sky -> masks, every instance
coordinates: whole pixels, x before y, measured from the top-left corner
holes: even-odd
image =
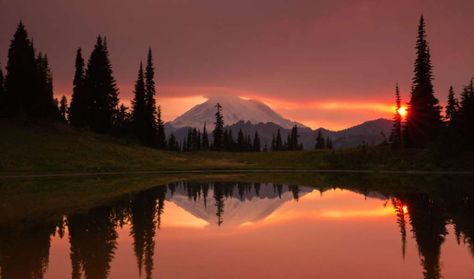
[[[158,102],[162,107],[164,121],[172,120],[210,95],[235,95],[262,100],[283,116],[315,128],[342,129],[364,121],[382,117],[391,118],[395,83],[399,83],[404,102],[408,101],[415,56],[416,31],[420,15],[424,13],[434,68],[436,95],[444,105],[449,86],[453,85],[458,93],[474,74],[474,15],[474,1],[470,0],[398,0],[367,0],[353,1],[331,0],[115,0],[0,0],[0,64],[5,67],[9,43],[19,21],[23,21],[38,50],[48,54],[53,71],[55,94],[71,96],[75,54],[78,47],[82,48],[87,60],[98,34],[107,36],[110,55],[122,102],[128,104],[133,95],[133,87],[140,61],[145,60],[148,47],[152,47],[157,68]]]

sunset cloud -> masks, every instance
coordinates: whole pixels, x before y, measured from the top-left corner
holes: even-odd
[[[133,87],[140,61],[144,61],[148,47],[154,50],[158,91],[157,98],[162,107],[165,120],[172,120],[195,102],[202,102],[206,96],[226,94],[262,100],[284,116],[312,127],[343,128],[371,119],[390,116],[395,84],[399,83],[402,91],[403,103],[407,101],[413,71],[414,49],[418,19],[422,12],[425,16],[434,69],[436,95],[444,105],[450,84],[458,92],[472,76],[474,34],[466,26],[474,26],[474,2],[469,0],[445,1],[378,1],[360,0],[351,5],[342,0],[320,1],[306,0],[284,1],[262,0],[222,1],[214,0],[192,1],[141,1],[139,5],[134,1],[67,1],[46,0],[42,1],[0,1],[0,41],[0,64],[5,67],[8,46],[17,23],[23,20],[38,49],[48,54],[53,71],[56,96],[71,94],[75,51],[80,46],[87,60],[98,34],[106,35],[115,77],[120,89],[120,99],[128,104],[133,95]]]

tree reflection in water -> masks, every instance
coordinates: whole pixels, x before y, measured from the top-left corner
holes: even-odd
[[[145,273],[146,278],[152,278],[154,266],[153,262],[157,236],[167,200],[173,200],[174,195],[185,195],[191,202],[203,204],[204,208],[209,208],[209,198],[214,200],[216,224],[220,226],[225,223],[226,201],[230,199],[236,199],[243,202],[255,199],[282,199],[283,195],[288,192],[293,200],[297,200],[314,189],[295,185],[248,183],[203,183],[179,182],[163,186],[158,186],[123,199],[111,204],[94,208],[84,212],[65,216],[56,222],[42,223],[38,221],[34,223],[24,221],[18,224],[11,224],[0,227],[0,276],[4,279],[43,278],[48,265],[51,236],[58,234],[61,238],[67,228],[70,246],[70,256],[72,268],[71,278],[103,279],[108,278],[117,246],[117,229],[125,224],[130,224],[130,233],[133,239],[133,249],[139,274]],[[440,279],[442,273],[440,262],[441,247],[447,236],[447,224],[453,224],[458,242],[467,245],[474,257],[474,200],[473,189],[454,187],[434,187],[427,191],[417,191],[389,192],[381,193],[392,203],[396,215],[401,237],[401,254],[405,257],[407,233],[407,224],[410,224],[412,234],[417,244],[425,279]],[[365,194],[369,192],[368,188],[359,189],[352,187],[349,189]],[[332,188],[317,185],[316,189],[322,192]]]

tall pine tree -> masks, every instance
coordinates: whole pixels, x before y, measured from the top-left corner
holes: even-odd
[[[70,108],[69,118],[71,125],[78,127],[85,126],[87,123],[87,118],[88,110],[90,105],[89,103],[90,99],[85,88],[85,64],[84,60],[82,56],[82,51],[80,47],[76,52],[75,67],[75,72],[73,82],[73,91],[71,99]]]
[[[47,56],[39,53],[35,63],[36,65],[35,88],[36,93],[32,95],[33,101],[30,114],[35,117],[38,117],[44,119],[48,118],[51,119],[55,119],[57,115],[57,107],[54,101],[53,94],[53,88],[52,73],[50,69],[49,62]]]
[[[157,148],[162,149],[166,149],[166,139],[164,123],[161,117],[161,106],[158,106],[157,110],[156,133],[156,144]]]
[[[145,91],[145,86],[143,68],[142,63],[140,63],[137,80],[136,80],[134,92],[134,98],[132,101],[132,121],[134,129],[135,134],[140,141],[145,144],[151,144],[150,138],[149,138],[146,130],[147,118],[147,113]]]
[[[149,49],[148,52],[146,69],[145,70],[145,108],[146,112],[145,123],[145,130],[146,136],[152,143],[155,136],[157,141],[153,143],[159,148],[164,149],[166,146],[166,139],[164,134],[164,130],[163,123],[161,120],[161,114],[158,120],[158,113],[162,114],[161,113],[161,109],[157,109],[155,97],[156,93],[155,83],[154,79],[155,71],[153,63],[153,58],[151,49]],[[157,123],[159,119],[162,123]]]
[[[326,147],[326,143],[325,139],[322,134],[321,129],[319,129],[316,140],[315,149],[325,149]]]
[[[459,105],[457,100],[455,96],[454,90],[452,86],[450,86],[449,91],[446,109],[445,112],[445,120],[450,124],[457,113],[459,108]]]
[[[216,106],[215,121],[215,127],[213,131],[213,148],[216,150],[222,150],[224,146],[223,135],[224,137],[224,121],[222,113],[222,107],[218,102]]]
[[[28,34],[22,22],[20,22],[9,46],[6,78],[5,85],[6,94],[5,99],[6,114],[10,116],[21,115],[26,116],[31,114],[35,105],[34,102],[35,100],[34,95],[36,93],[36,66],[35,51],[32,43],[28,37]]]
[[[402,115],[400,114],[401,104],[401,100],[399,88],[398,83],[396,84],[395,97],[396,104],[395,113],[393,119],[393,124],[391,133],[390,138],[390,143],[391,143],[393,147],[400,147],[402,144]]]
[[[88,124],[95,132],[106,133],[111,131],[117,116],[118,110],[118,91],[114,77],[107,47],[106,39],[98,36],[95,46],[91,54],[89,59],[85,76],[85,88],[90,96],[88,115]]]
[[[291,131],[288,141],[288,150],[298,150],[299,148],[298,138],[299,138],[297,126],[295,124]]]
[[[474,148],[474,84],[472,79],[470,84],[465,87],[461,95],[460,106],[458,117],[457,124],[456,124],[458,132],[460,135],[460,140],[462,145],[469,148]]]
[[[423,148],[427,146],[429,142],[438,138],[442,122],[441,121],[439,102],[434,95],[432,80],[433,80],[432,67],[430,55],[430,51],[426,37],[425,24],[423,16],[421,16],[418,31],[418,35],[416,48],[417,50],[417,57],[415,61],[415,65],[411,96],[408,108],[407,121],[405,129],[404,143],[409,147]]]
[[[275,147],[274,151],[282,151],[283,149],[283,143],[280,130],[279,128],[277,131],[277,134],[275,140]]]
[[[242,129],[239,129],[237,140],[237,150],[240,151],[245,151],[245,139]]]
[[[261,150],[261,144],[259,135],[258,131],[256,131],[254,136],[253,145],[253,151],[256,152],[260,152]]]
[[[6,96],[4,84],[4,78],[2,69],[0,64],[0,117],[6,116],[5,115],[5,102]]]

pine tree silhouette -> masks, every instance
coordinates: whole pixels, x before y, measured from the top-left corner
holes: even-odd
[[[178,143],[176,139],[176,138],[173,133],[172,133],[169,138],[168,141],[168,149],[172,151],[179,151],[179,148]]]
[[[326,147],[326,143],[321,131],[321,128],[318,132],[317,136],[316,141],[315,149],[325,149]]]
[[[57,106],[54,102],[53,95],[53,88],[52,73],[49,66],[49,62],[47,56],[40,53],[36,59],[35,63],[36,69],[35,84],[35,88],[36,92],[32,96],[32,102],[30,114],[31,116],[40,118],[45,119],[47,118],[52,119],[56,119],[57,115]]]
[[[144,76],[142,63],[140,63],[137,80],[136,79],[134,94],[134,98],[132,101],[132,118],[135,134],[142,143],[150,145],[151,143],[149,136],[146,130],[147,120],[146,104]]]
[[[161,149],[165,149],[167,145],[166,143],[166,139],[164,123],[161,117],[161,106],[158,106],[157,111],[156,118],[156,144],[157,148]],[[154,131],[149,131],[152,132]]]
[[[295,125],[294,125],[289,136],[288,143],[288,150],[298,150],[299,148],[298,138],[299,138],[297,126]]]
[[[257,130],[254,135],[253,146],[253,151],[256,152],[260,152],[261,150],[261,144],[259,134]]]
[[[465,147],[470,148],[474,148],[474,86],[472,79],[468,86],[465,86],[461,95],[460,106],[458,115],[457,126],[458,133],[461,135],[460,139],[460,143]]]
[[[15,33],[10,45],[8,53],[7,71],[5,85],[6,94],[5,99],[6,114],[10,116],[27,116],[31,114],[35,105],[34,103],[36,91],[36,66],[35,51],[32,43],[28,37],[28,34],[22,22],[20,22]]]
[[[283,144],[281,136],[280,129],[279,130],[278,128],[277,133],[275,140],[275,151],[282,151],[283,149]]]
[[[245,151],[245,138],[242,129],[239,129],[237,140],[237,151]]]
[[[85,64],[84,60],[82,56],[82,51],[80,47],[76,52],[75,67],[75,72],[73,82],[73,91],[71,99],[69,117],[70,123],[74,126],[79,127],[87,125],[87,115],[90,108],[90,97],[85,89]]]
[[[109,58],[106,39],[98,36],[95,46],[90,56],[85,76],[85,89],[90,96],[88,114],[88,125],[93,130],[100,133],[107,133],[111,131],[114,125],[118,111],[118,91],[114,77],[111,64]]]
[[[2,117],[6,116],[6,105],[5,107],[6,97],[5,87],[4,85],[5,83],[4,78],[3,71],[0,63],[0,117]]]
[[[158,148],[163,149],[166,147],[166,140],[164,132],[163,122],[159,123],[158,122],[159,119],[161,122],[161,109],[157,108],[155,99],[156,91],[154,77],[155,71],[153,63],[152,49],[148,49],[147,63],[145,73],[145,137],[147,138],[147,142],[151,145],[155,144]],[[158,131],[159,128],[162,131]]]
[[[450,86],[449,91],[446,109],[445,112],[445,120],[449,123],[452,121],[459,109],[459,105],[457,100],[455,96],[454,90],[452,86]]]
[[[213,149],[216,150],[222,150],[224,146],[223,145],[224,125],[224,121],[222,113],[222,107],[218,102],[216,106],[215,121],[215,127],[213,131]]]
[[[421,16],[418,29],[417,50],[417,57],[415,62],[415,66],[411,97],[408,107],[407,121],[404,132],[404,143],[409,147],[424,148],[432,141],[438,138],[442,122],[440,114],[441,109],[438,101],[434,95],[432,80],[433,80],[432,67],[430,55],[430,51],[426,37],[424,16]]]
[[[401,146],[402,144],[402,117],[400,113],[401,105],[401,101],[399,87],[397,82],[396,87],[395,94],[396,108],[395,113],[393,119],[393,124],[391,134],[389,139],[392,146],[397,148]]]

